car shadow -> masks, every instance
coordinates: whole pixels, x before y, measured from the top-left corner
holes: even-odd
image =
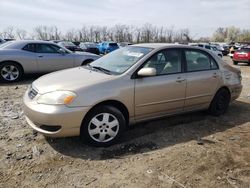
[[[22,79],[19,81],[11,83],[8,83],[0,81],[0,86],[15,86],[28,85],[30,84],[35,80],[44,75],[46,74],[42,74],[40,73],[38,74],[28,74],[24,75]]]
[[[64,155],[76,158],[94,160],[116,159],[139,153],[144,154],[151,151],[172,146],[181,143],[188,142],[194,140],[202,140],[203,144],[214,144],[214,140],[202,139],[203,138],[218,132],[222,132],[250,121],[249,111],[250,113],[250,104],[242,101],[235,101],[230,107],[227,113],[219,117],[213,117],[204,112],[197,112],[175,116],[139,124],[132,127],[127,130],[118,144],[105,148],[98,148],[89,146],[84,143],[77,137],[52,139],[50,138],[46,138],[48,142],[55,150]]]

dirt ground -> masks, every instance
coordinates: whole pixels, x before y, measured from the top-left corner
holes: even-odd
[[[242,64],[238,66],[242,71],[244,89],[239,99],[231,104],[227,113],[220,117],[212,117],[203,112],[197,112],[144,123],[133,127],[126,132],[119,144],[108,148],[96,148],[85,145],[77,138],[48,139],[32,130],[25,121],[22,110],[22,96],[27,87],[37,76],[28,77],[22,82],[10,85],[0,84],[0,187],[6,188],[15,187],[99,187],[131,187],[135,188],[146,187],[203,187],[235,187],[250,188],[250,67]],[[231,59],[225,58],[228,63],[232,64]]]

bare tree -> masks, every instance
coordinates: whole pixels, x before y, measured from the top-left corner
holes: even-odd
[[[21,40],[25,39],[27,35],[27,31],[22,29],[16,29],[16,37]]]
[[[0,34],[2,38],[11,38],[11,39],[15,38],[14,29],[14,27],[12,26],[8,26],[10,27],[5,28]]]

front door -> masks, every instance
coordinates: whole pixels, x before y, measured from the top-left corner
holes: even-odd
[[[52,44],[37,44],[36,53],[37,51],[37,59],[38,67],[40,72],[50,72],[63,69],[70,68],[74,66],[74,58],[72,54],[68,53],[60,53],[59,49],[61,48],[57,46]]]
[[[178,49],[169,49],[158,52],[154,55],[145,63],[143,67],[150,67],[156,69],[156,76],[139,78],[135,79],[135,115],[137,120],[160,116],[171,113],[175,113],[183,110],[185,98],[186,82],[186,75],[182,71],[182,60],[181,51]]]

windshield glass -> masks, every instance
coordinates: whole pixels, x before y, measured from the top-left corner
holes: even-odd
[[[143,57],[151,51],[154,49],[150,48],[140,47],[135,47],[131,46],[130,47],[126,47],[121,49],[119,49],[98,59],[92,63],[90,65],[93,67],[100,67],[109,71],[110,73],[119,75],[120,74],[121,74],[127,70]]]

